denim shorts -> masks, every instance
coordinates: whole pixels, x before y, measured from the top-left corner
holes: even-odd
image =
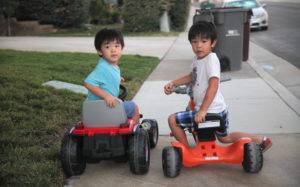
[[[127,118],[132,118],[134,116],[135,108],[135,103],[132,101],[125,101],[124,100],[123,105],[125,109],[126,115],[127,113]]]
[[[193,110],[195,111],[187,111],[179,112],[175,113],[175,117],[176,123],[179,127],[183,128],[187,128],[194,127],[192,126],[197,123],[194,121],[194,117],[197,112],[197,110]],[[225,128],[221,131],[216,131],[216,133],[219,137],[220,136],[224,137],[228,135],[229,129],[228,111],[226,108],[225,110],[218,114],[225,120]]]

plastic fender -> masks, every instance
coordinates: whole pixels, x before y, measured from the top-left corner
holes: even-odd
[[[73,134],[78,135],[83,135],[87,134],[89,136],[94,136],[94,134],[109,134],[113,136],[113,135],[120,134],[125,134],[132,133],[133,131],[134,124],[134,120],[132,119],[128,119],[127,122],[129,124],[128,128],[112,127],[83,127],[83,129],[77,129],[75,128],[72,132]]]
[[[215,163],[219,163],[224,162],[222,163],[238,164],[242,163],[244,155],[244,144],[247,143],[251,142],[251,139],[247,138],[241,138],[234,143],[225,147],[217,145],[215,141],[201,142],[198,143],[197,147],[193,148],[188,148],[181,143],[179,142],[172,142],[172,146],[180,148],[182,152],[182,160],[183,166],[188,167],[196,166],[197,165],[202,164]]]

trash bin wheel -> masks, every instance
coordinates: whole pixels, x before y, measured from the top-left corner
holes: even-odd
[[[255,142],[249,142],[251,143],[244,144],[244,159],[242,163],[243,167],[246,172],[253,173],[257,173],[262,169],[263,163],[263,156],[260,145]]]
[[[157,144],[159,135],[158,125],[156,120],[152,119],[144,119],[142,122],[142,123],[147,122],[149,122],[151,125],[151,129],[150,127],[149,134],[150,148],[154,148]]]
[[[61,146],[61,161],[63,170],[68,178],[74,175],[79,175],[83,173],[86,167],[86,162],[82,154],[82,149],[81,145],[79,141],[79,137],[73,136],[68,132],[64,134],[64,135]]]
[[[221,72],[228,71],[230,70],[230,60],[226,57],[222,57],[221,56],[220,61]]]
[[[163,149],[162,156],[162,164],[164,175],[167,177],[173,178],[179,175],[182,165],[182,159],[181,152],[179,148],[171,147],[173,146],[168,146]]]
[[[150,163],[150,147],[148,131],[142,128],[137,127],[135,134],[129,138],[129,164],[131,172],[135,174],[144,174],[148,172]]]

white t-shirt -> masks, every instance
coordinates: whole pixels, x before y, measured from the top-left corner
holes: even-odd
[[[193,74],[193,80],[192,84],[193,90],[193,95],[194,101],[196,105],[196,109],[198,110],[202,104],[205,97],[206,91],[209,85],[209,79],[212,77],[216,77],[220,79],[220,65],[219,60],[215,53],[210,53],[210,54],[203,58],[198,60],[196,55],[191,66],[191,71]],[[226,109],[226,105],[225,101],[220,91],[220,86],[218,89],[215,97],[208,109],[207,112],[210,113],[219,113]],[[220,85],[220,80],[219,83]]]

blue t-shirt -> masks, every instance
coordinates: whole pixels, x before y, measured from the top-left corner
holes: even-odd
[[[119,67],[115,67],[102,58],[100,58],[98,64],[95,68],[88,76],[85,80],[85,83],[95,86],[99,87],[106,92],[115,97],[118,97],[119,93],[120,79],[120,71]],[[87,100],[103,100],[103,98],[97,96],[92,93],[93,92],[88,91],[88,95]]]

